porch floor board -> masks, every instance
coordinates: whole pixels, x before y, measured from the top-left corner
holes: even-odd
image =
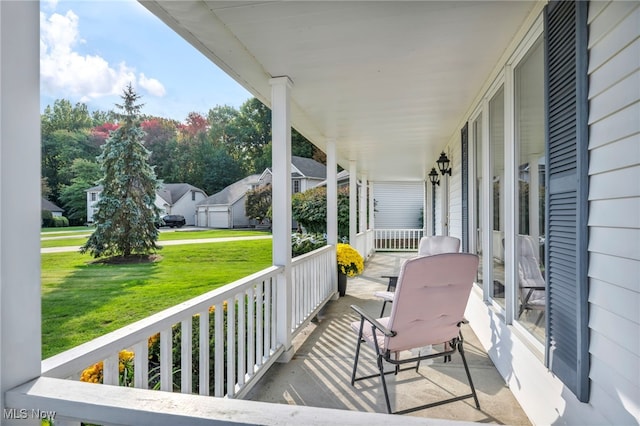
[[[312,323],[297,336],[294,342],[295,354],[291,362],[274,365],[251,391],[245,399],[265,402],[339,409],[355,411],[387,413],[379,378],[358,381],[352,388],[350,382],[356,339],[348,324],[358,319],[349,306],[355,304],[378,316],[382,303],[373,296],[374,291],[386,289],[386,280],[380,276],[396,273],[403,259],[416,255],[412,253],[378,253],[368,260],[363,275],[349,279],[346,296],[329,303]],[[527,425],[531,424],[483,349],[470,327],[465,325],[462,332],[465,339],[465,351],[480,403],[481,409],[477,410],[470,399],[431,408],[404,415],[436,419],[515,425]],[[444,364],[441,358],[428,365],[424,361],[417,374],[414,369],[402,372],[398,376],[387,375],[392,409],[397,410],[469,393],[469,389],[460,356],[454,355],[451,363]],[[373,351],[363,345],[358,370],[358,376],[377,372]]]

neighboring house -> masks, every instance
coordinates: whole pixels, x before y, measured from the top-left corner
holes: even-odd
[[[252,175],[226,187],[221,191],[211,196],[197,205],[197,225],[202,227],[219,228],[240,228],[256,225],[255,221],[246,216],[245,206],[246,194],[250,190],[272,183],[272,173],[271,168],[267,168],[261,175]],[[301,192],[319,185],[326,179],[326,166],[312,159],[298,156],[291,156],[291,193]],[[296,228],[297,224],[293,223],[292,228]]]
[[[166,214],[181,215],[185,217],[186,225],[191,226],[195,225],[196,221],[196,208],[197,204],[205,199],[207,195],[204,191],[189,184],[183,183],[175,183],[171,184],[163,184],[161,188],[157,191],[156,204],[158,206],[158,196],[162,201],[162,206],[160,207]]]
[[[259,186],[259,180],[261,175],[255,174],[247,177],[228,186],[219,192],[201,201],[196,207],[196,225],[201,227],[216,228],[239,228],[248,227],[256,223],[247,217],[245,207],[246,196],[247,192],[256,188]]]
[[[206,193],[202,190],[186,183],[172,183],[170,184],[162,184],[156,193],[155,205],[161,210],[160,215],[169,214],[181,215],[185,217],[186,225],[195,226],[196,205],[206,198]],[[97,186],[87,189],[87,222],[92,224],[94,214],[96,210],[96,205],[99,200],[102,190],[102,186]]]
[[[59,217],[63,216],[63,214],[64,210],[45,198],[41,198],[41,210],[46,211],[50,211],[54,217]]]
[[[310,158],[295,156],[291,156],[291,176],[292,182],[291,190],[292,194],[305,191],[321,184],[326,178],[326,166]],[[267,168],[260,177],[260,185],[271,183],[272,177],[272,172],[271,168]]]

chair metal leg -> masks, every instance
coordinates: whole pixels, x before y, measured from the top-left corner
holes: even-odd
[[[362,341],[361,337],[359,335],[357,342],[356,351],[354,361],[353,370],[351,380],[351,384],[353,387],[355,380],[357,367],[359,356],[360,348]]]
[[[480,405],[477,396],[475,388],[471,377],[469,368],[466,359],[463,346],[463,342],[461,339],[458,343],[458,352],[460,353],[469,383],[471,390],[472,395],[477,409],[480,409]]]
[[[388,301],[384,300],[383,303],[381,312],[379,317],[382,318],[384,315],[385,308]]]
[[[392,414],[388,392],[385,377],[383,359],[381,355],[377,355],[377,362],[384,393],[387,410],[388,414]]]

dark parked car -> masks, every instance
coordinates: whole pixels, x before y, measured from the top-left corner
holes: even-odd
[[[177,227],[179,228],[185,225],[186,223],[184,216],[180,215],[166,215],[162,217],[161,226],[168,226],[172,228]]]

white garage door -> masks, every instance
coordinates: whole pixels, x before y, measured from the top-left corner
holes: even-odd
[[[225,211],[209,211],[209,227],[218,228],[229,228],[229,218],[228,213],[225,209]]]

